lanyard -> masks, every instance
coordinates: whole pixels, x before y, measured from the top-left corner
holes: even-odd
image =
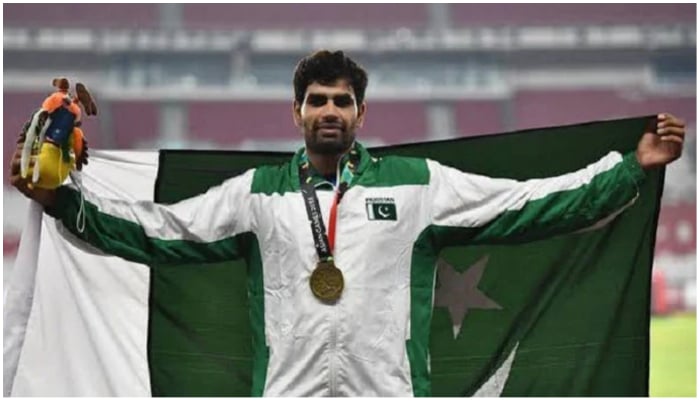
[[[344,181],[339,184],[335,194],[329,217],[329,225],[328,234],[326,234],[326,229],[323,221],[320,207],[315,187],[312,182],[312,178],[309,172],[309,162],[307,161],[299,166],[299,172],[301,192],[310,224],[315,247],[320,261],[328,261],[333,259],[333,251],[334,247],[338,205],[349,186],[348,182]],[[356,152],[351,152],[349,160],[346,165],[346,168],[353,169],[357,164]]]

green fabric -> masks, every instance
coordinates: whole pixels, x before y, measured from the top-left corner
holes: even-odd
[[[403,185],[427,185],[429,181],[429,171],[425,159],[421,158],[384,156],[381,163],[376,164],[357,180],[356,185],[368,187],[387,187]],[[379,150],[378,154],[384,153]]]
[[[647,396],[648,388],[649,295],[652,255],[664,170],[656,170],[639,187],[640,197],[634,205],[604,229],[517,245],[491,244],[464,247],[459,235],[448,235],[443,227],[430,227],[414,246],[411,279],[412,320],[432,314],[431,327],[412,324],[407,348],[416,395],[471,395],[481,387],[517,345],[517,352],[502,395],[533,396],[559,395],[571,396],[606,395]],[[267,362],[267,348],[253,356],[252,344],[264,340],[260,320],[264,315],[261,296],[262,284],[257,241],[243,236],[239,243],[247,246],[243,261],[152,270],[149,329],[149,361],[153,395],[260,395]],[[522,179],[558,175],[581,168],[615,149],[626,154],[633,150],[650,117],[577,125],[482,137],[372,149],[372,156],[393,155],[428,157],[465,171],[492,176]],[[155,200],[169,203],[198,193],[253,166],[288,162],[292,154],[232,152],[162,151]],[[463,272],[488,255],[488,259],[478,289],[499,305],[501,309],[473,309],[468,311],[456,340],[447,307],[428,308],[433,292],[433,268],[439,259]],[[272,193],[298,189],[298,181],[274,178],[274,166],[256,171],[253,192]],[[423,379],[429,368],[424,362],[428,348],[431,356],[430,381]],[[639,167],[630,161],[629,174],[641,178]],[[393,183],[373,182],[379,186]]]
[[[429,180],[429,174],[425,159],[419,158],[386,156],[382,163],[371,165],[371,156],[361,147],[360,173],[354,175],[350,187],[357,185],[367,187],[409,185],[426,185]],[[251,192],[269,195],[276,193],[281,194],[288,192],[299,192],[298,169],[292,167],[299,161],[296,155],[290,163],[289,154],[281,154],[277,153],[268,161],[262,160],[265,164],[255,170]],[[332,189],[331,184],[323,185],[324,179],[316,177],[314,184],[320,190]],[[234,152],[237,157],[242,157],[246,160],[247,153]],[[283,165],[270,165],[281,158]],[[254,154],[251,160],[259,160]],[[202,163],[212,163],[212,161],[202,161]],[[169,158],[169,150],[165,154]],[[175,159],[170,163],[176,163]],[[178,185],[173,183],[167,185]]]
[[[206,243],[184,240],[166,240],[148,237],[141,226],[133,222],[103,213],[92,203],[86,200],[81,200],[81,195],[78,191],[67,186],[62,186],[57,189],[57,198],[56,205],[52,208],[46,210],[48,214],[61,220],[64,226],[76,236],[82,240],[89,243],[108,254],[115,255],[134,262],[145,264],[177,265],[186,261],[190,263],[197,261],[205,263],[235,259],[241,256],[238,241],[236,237],[225,238],[214,242]],[[83,218],[90,223],[85,225],[83,230],[78,229],[78,222]],[[79,206],[83,202],[84,206],[84,217],[79,216]]]

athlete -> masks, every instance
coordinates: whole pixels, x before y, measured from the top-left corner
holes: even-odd
[[[20,175],[17,153],[11,164],[10,182],[28,197],[40,203],[73,234],[105,252],[139,263],[162,266],[174,264],[221,261],[250,255],[251,318],[253,323],[253,395],[280,396],[396,396],[429,395],[429,322],[432,305],[434,268],[444,237],[460,229],[460,239],[472,243],[486,243],[508,239],[536,239],[580,230],[624,209],[634,201],[647,170],[662,166],[680,157],[685,133],[684,122],[667,113],[659,114],[657,131],[644,133],[635,152],[623,155],[614,151],[581,170],[551,178],[522,181],[486,177],[459,171],[428,159],[397,157],[374,158],[355,138],[356,130],[363,126],[368,111],[365,99],[367,73],[342,52],[319,51],[301,59],[294,73],[293,121],[304,135],[305,145],[285,165],[254,168],[197,196],[172,205],[102,199],[76,187],[62,186],[55,190],[32,189]],[[76,223],[79,212],[85,214],[84,226]],[[238,241],[244,236],[254,241]]]

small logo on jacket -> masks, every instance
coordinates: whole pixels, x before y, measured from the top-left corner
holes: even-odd
[[[367,215],[369,220],[388,220],[397,221],[397,212],[394,198],[366,198],[366,207]]]

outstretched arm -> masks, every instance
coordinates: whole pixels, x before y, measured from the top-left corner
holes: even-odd
[[[645,178],[645,170],[669,163],[680,156],[685,131],[682,122],[669,114],[659,115],[659,131],[645,133],[639,143],[637,151],[624,155],[612,152],[598,161],[578,171],[555,177],[522,181],[486,177],[462,172],[430,161],[432,208],[431,221],[434,226],[461,228],[460,240],[475,243],[506,243],[530,241],[584,229],[612,218],[631,205],[638,195],[638,187]]]
[[[177,264],[228,260],[239,256],[237,243],[239,235],[253,230],[254,224],[249,194],[253,171],[231,179],[203,194],[172,205],[162,205],[151,202],[103,199],[84,189],[80,192],[73,187],[63,186],[55,190],[32,188],[27,180],[23,180],[19,173],[19,161],[17,153],[12,162],[10,180],[22,193],[43,205],[47,213],[61,221],[62,225],[79,238],[106,253],[144,264]]]

